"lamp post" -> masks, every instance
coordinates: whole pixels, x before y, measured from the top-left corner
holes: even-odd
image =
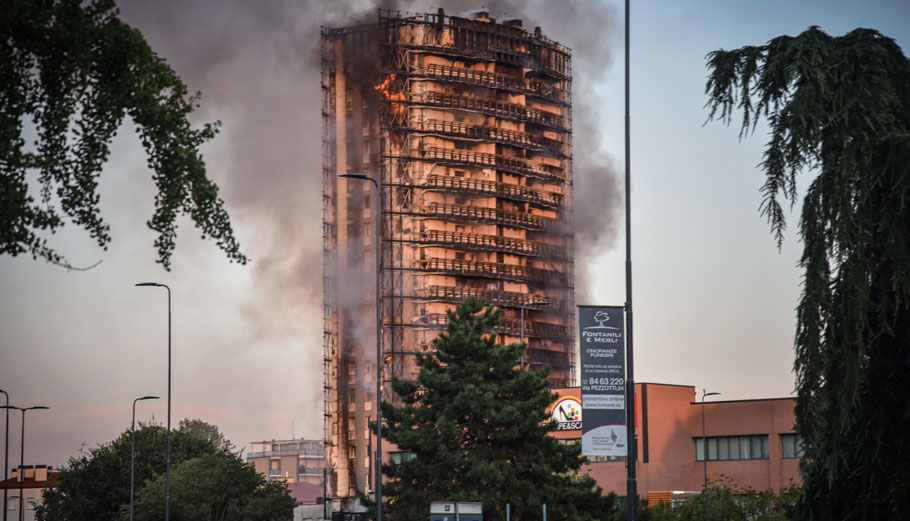
[[[381,228],[382,215],[381,190],[379,183],[376,179],[363,173],[347,173],[339,176],[345,178],[372,182],[376,192],[375,202],[376,208],[374,219],[376,223],[375,239],[376,257],[375,262],[376,280],[376,403],[377,446],[375,482],[376,500],[376,521],[382,521],[382,474],[381,470],[382,456],[381,402],[382,364],[381,327],[382,322],[381,311]]]
[[[708,521],[708,486],[707,471],[708,449],[706,440],[705,421],[705,400],[706,396],[719,395],[722,393],[716,392],[707,392],[703,388],[703,395],[701,400],[702,410],[703,442],[703,448],[704,484],[705,519],[705,521]]]
[[[131,461],[130,484],[130,521],[133,521],[134,513],[134,465],[135,457],[134,452],[135,442],[134,438],[135,424],[136,401],[156,399],[160,398],[157,396],[143,396],[133,400],[132,407],[132,420],[130,433],[131,445]]]
[[[9,470],[9,393],[0,388],[0,393],[3,393],[6,398],[6,404],[4,408],[6,411],[6,434],[3,438],[3,517],[3,521],[6,521],[6,507],[7,497],[6,492],[10,485],[5,481],[10,478],[7,473]]]
[[[162,287],[167,290],[168,300],[168,373],[167,396],[167,421],[166,444],[166,472],[165,495],[165,521],[169,521],[169,503],[170,497],[169,493],[171,460],[170,456],[171,452],[170,440],[171,436],[171,292],[169,287],[164,284],[153,282],[136,283],[135,286],[142,287]]]
[[[20,485],[19,488],[19,499],[20,521],[24,521],[24,511],[25,507],[24,502],[24,463],[25,413],[29,410],[45,410],[50,408],[46,406],[35,406],[23,408],[15,406],[6,405],[2,407],[8,411],[10,409],[15,409],[22,412],[21,432],[20,463],[18,476]],[[6,510],[7,504],[2,507]]]
[[[5,396],[5,438],[4,461],[4,476],[3,507],[3,521],[7,521],[8,481],[8,466],[9,434],[9,397],[7,392],[1,389],[0,390]]]
[[[536,301],[532,302],[526,302],[521,305],[520,310],[520,341],[523,345],[525,340],[524,335],[524,324],[525,308],[528,307],[538,306],[543,307],[551,305],[551,302],[547,301]],[[523,349],[520,366],[524,370],[525,360],[524,350]]]

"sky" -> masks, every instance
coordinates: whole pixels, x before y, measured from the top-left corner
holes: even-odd
[[[138,421],[166,421],[168,296],[162,288],[135,288],[136,282],[157,281],[172,287],[173,424],[188,416],[215,424],[240,449],[255,441],[295,437],[322,438],[322,337],[318,27],[341,26],[376,13],[368,1],[326,2],[311,0],[143,2],[120,2],[123,20],[142,31],[152,46],[202,98],[194,122],[222,121],[222,133],[203,148],[210,176],[219,184],[237,236],[252,262],[245,266],[232,264],[186,220],[182,219],[171,273],[155,263],[154,234],[144,225],[153,212],[154,187],[138,140],[128,120],[117,135],[100,183],[102,215],[111,226],[112,243],[105,252],[72,225],[50,238],[49,242],[75,266],[100,265],[85,272],[70,271],[27,257],[0,257],[0,385],[15,406],[51,406],[51,410],[28,412],[25,464],[62,465],[82,451],[110,441],[130,426],[132,399],[155,394],[163,399],[138,403]],[[860,27],[874,28],[910,49],[910,4],[896,0],[822,1],[666,0],[633,4],[631,15],[631,130],[633,295],[636,381],[684,384],[722,393],[721,400],[792,396],[793,334],[800,279],[798,238],[789,231],[780,251],[758,209],[763,178],[759,168],[766,131],[761,125],[753,136],[739,140],[737,124],[706,123],[705,57],[711,50],[762,44],[781,34],[794,35],[815,24],[833,36]],[[576,260],[578,304],[621,305],[625,300],[622,176],[624,169],[623,4],[613,1],[487,1],[493,18],[519,18],[573,49],[574,139],[578,251]],[[481,5],[460,0],[442,3],[448,14],[460,14]],[[429,5],[401,0],[398,9],[435,11],[441,0]],[[10,448],[19,447],[19,415],[10,417]],[[791,231],[797,227],[798,206],[789,215]],[[10,467],[19,463],[17,450],[11,450]]]

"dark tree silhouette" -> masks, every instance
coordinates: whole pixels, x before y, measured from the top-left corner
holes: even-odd
[[[895,42],[870,29],[858,29],[841,37],[831,37],[815,26],[795,37],[781,36],[761,46],[709,53],[707,91],[711,116],[729,124],[735,112],[743,113],[741,136],[753,132],[759,119],[767,118],[771,132],[761,165],[766,175],[761,209],[780,245],[786,223],[781,199],[797,203],[796,177],[808,169],[814,176],[803,201],[799,230],[804,249],[799,265],[804,269],[795,340],[797,387],[796,426],[805,448],[803,492],[797,514],[803,520],[903,520],[910,511],[910,455],[905,434],[910,426],[910,218],[910,62]]]

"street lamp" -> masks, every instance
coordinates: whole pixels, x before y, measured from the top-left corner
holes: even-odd
[[[6,405],[2,407],[8,411],[10,409],[15,409],[22,412],[21,435],[20,462],[18,478],[20,484],[19,497],[20,521],[24,521],[24,480],[25,478],[23,474],[25,470],[24,463],[25,415],[26,411],[31,410],[45,410],[50,408],[46,406],[35,406],[23,408]],[[8,506],[3,504],[4,512]]]
[[[0,390],[5,396],[5,439],[4,462],[4,481],[3,504],[3,521],[7,521],[8,481],[8,466],[9,434],[9,397],[7,392],[1,389]]]
[[[525,339],[524,336],[524,325],[525,307],[535,307],[533,306],[545,307],[551,305],[551,301],[534,301],[532,302],[526,302],[521,305],[520,310],[520,343],[524,344]],[[522,352],[520,367],[523,369],[525,364],[525,357],[524,352],[526,348]]]
[[[170,444],[171,432],[171,292],[169,287],[164,284],[153,282],[136,283],[135,286],[144,287],[162,287],[167,290],[168,300],[168,374],[167,397],[167,421],[166,444],[166,473],[165,496],[165,521],[169,521],[169,503],[170,497],[169,493],[171,460],[170,456],[171,450]]]
[[[382,458],[381,400],[382,360],[381,329],[382,322],[381,313],[381,222],[382,218],[381,189],[378,181],[374,178],[363,173],[346,173],[339,176],[344,178],[361,180],[373,183],[376,193],[375,201],[376,209],[374,219],[376,223],[375,241],[376,255],[375,263],[376,277],[376,400],[377,447],[375,485],[377,513],[375,521],[382,521],[382,474],[381,470]]]
[[[706,440],[705,421],[705,400],[706,396],[719,395],[722,393],[716,392],[707,392],[703,388],[703,395],[701,400],[702,408],[703,444],[703,455],[704,477],[704,491],[705,513],[705,521],[708,521],[708,484],[707,471],[708,449]]]
[[[135,459],[134,452],[135,442],[134,437],[136,402],[143,400],[159,399],[159,396],[143,396],[133,400],[132,407],[132,420],[130,433],[131,445],[131,464],[130,487],[130,521],[133,521],[134,511],[134,463]]]

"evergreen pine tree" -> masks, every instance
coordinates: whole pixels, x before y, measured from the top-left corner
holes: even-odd
[[[401,404],[397,406],[384,400],[382,412],[387,422],[382,434],[408,455],[400,463],[392,462],[382,468],[389,481],[384,486],[384,513],[391,521],[426,521],[431,501],[482,501],[485,521],[504,521],[506,503],[510,504],[513,521],[530,521],[542,518],[542,505],[547,504],[547,519],[581,521],[603,518],[613,509],[614,496],[603,496],[591,477],[577,473],[583,462],[578,444],[564,445],[548,434],[555,428],[549,421],[546,410],[556,397],[548,390],[548,369],[525,371],[518,368],[523,344],[500,345],[490,333],[499,323],[500,310],[485,306],[484,301],[470,298],[448,313],[448,327],[434,342],[434,351],[416,354],[419,371],[416,381],[393,379],[392,388]]]

